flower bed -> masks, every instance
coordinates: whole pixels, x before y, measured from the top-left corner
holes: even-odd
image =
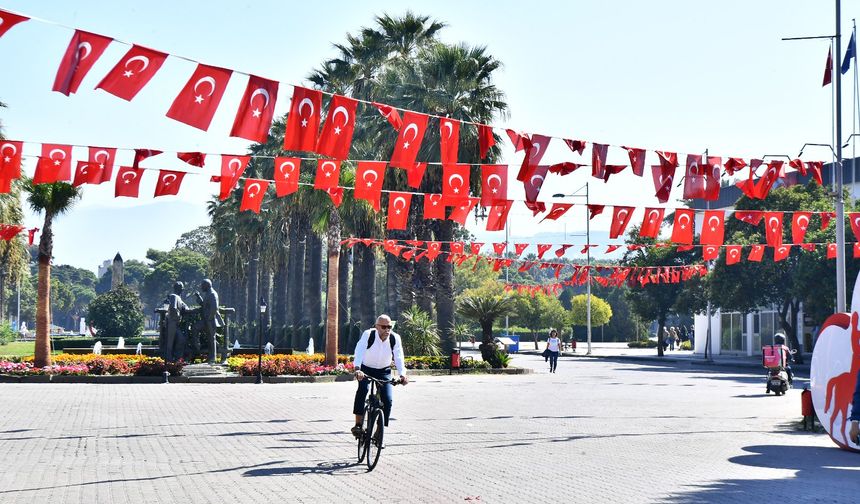
[[[444,356],[433,357],[423,356],[411,356],[405,358],[405,365],[407,369],[450,369],[450,357]],[[489,363],[484,361],[469,359],[461,359],[460,364],[460,369],[488,369],[491,367]]]
[[[29,375],[125,375],[148,376],[161,376],[164,371],[169,371],[171,375],[176,376],[180,375],[185,362],[166,363],[160,358],[132,355],[102,355],[88,354],[80,355],[60,354],[52,358],[53,364],[42,368],[34,367],[32,356],[23,358],[19,362],[7,361],[0,361],[0,374],[7,374],[20,376]]]
[[[308,376],[339,375],[353,372],[353,365],[349,360],[349,356],[338,355],[338,366],[323,366],[324,354],[318,354],[310,355],[298,354],[296,355],[264,355],[262,363],[262,375],[267,376],[290,375]],[[258,355],[239,355],[228,358],[228,368],[242,376],[256,376],[258,371]]]

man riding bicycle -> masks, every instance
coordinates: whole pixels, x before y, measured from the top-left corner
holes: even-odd
[[[383,314],[377,318],[375,328],[365,330],[356,346],[354,357],[355,376],[358,381],[358,386],[355,396],[353,412],[355,416],[355,425],[350,431],[356,436],[360,435],[364,412],[364,405],[369,386],[369,380],[365,380],[365,376],[388,382],[391,378],[391,368],[392,356],[399,374],[401,384],[408,384],[404,362],[401,336],[392,331],[392,322],[389,316]],[[394,388],[390,382],[380,387],[380,394],[383,406],[384,424],[387,427],[393,400],[392,393]]]

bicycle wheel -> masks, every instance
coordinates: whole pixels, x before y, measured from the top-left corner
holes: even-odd
[[[366,406],[365,408],[364,415],[362,421],[362,430],[361,434],[357,438],[357,446],[358,464],[362,463],[367,452],[366,434],[370,424],[370,415]]]
[[[378,461],[381,452],[380,447],[383,438],[384,424],[382,411],[378,410],[374,410],[371,417],[371,421],[368,427],[366,434],[367,460],[368,472],[372,471],[375,467]]]

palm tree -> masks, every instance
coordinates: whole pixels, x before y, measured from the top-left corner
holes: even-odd
[[[402,344],[407,355],[428,356],[437,356],[441,354],[439,345],[440,341],[437,328],[431,317],[426,313],[416,307],[412,307],[402,313],[398,326],[401,335],[403,339]]]
[[[458,312],[461,316],[474,320],[480,324],[482,331],[482,342],[480,347],[484,361],[490,361],[496,348],[493,339],[492,329],[494,321],[501,316],[511,312],[513,305],[512,298],[492,295],[485,296],[473,295],[461,299],[458,308]]]
[[[36,333],[34,365],[40,368],[51,364],[49,328],[51,322],[50,315],[51,264],[53,244],[53,234],[52,229],[53,219],[71,209],[74,203],[80,196],[79,189],[65,182],[59,182],[47,184],[34,184],[29,178],[25,183],[25,190],[29,193],[27,199],[31,209],[35,212],[45,212],[45,217],[41,232],[38,249],[38,278],[36,320]]]
[[[22,240],[16,239],[0,242],[0,319],[6,319],[6,307],[7,289],[9,285],[19,284],[21,279],[27,275],[28,271],[29,253],[26,246]],[[10,193],[0,195],[0,223],[11,224],[18,224],[23,222],[23,212],[21,206],[21,184],[14,180]],[[4,140],[2,121],[0,121],[0,140]],[[0,101],[0,108],[5,108],[6,104]]]

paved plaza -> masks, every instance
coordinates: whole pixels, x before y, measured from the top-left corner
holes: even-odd
[[[394,416],[379,466],[371,473],[355,463],[355,444],[348,432],[354,383],[253,385],[249,384],[202,385],[192,384],[148,385],[0,384],[4,412],[0,419],[0,503],[181,503],[476,502],[665,502],[669,503],[758,502],[857,502],[860,494],[860,455],[838,450],[825,435],[798,432],[800,392],[792,389],[786,397],[765,396],[763,381],[758,370],[718,366],[696,367],[582,357],[562,358],[556,374],[548,374],[539,355],[519,355],[513,364],[536,369],[533,375],[416,376],[413,384],[396,389]]]

